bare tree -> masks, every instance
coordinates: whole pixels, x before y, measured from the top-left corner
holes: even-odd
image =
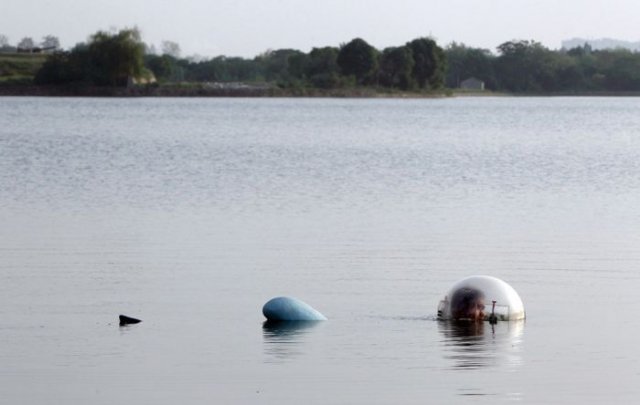
[[[23,37],[20,41],[16,47],[20,49],[31,50],[35,47],[35,43],[32,38],[28,37]]]
[[[9,40],[7,36],[2,34],[0,34],[0,48],[8,47],[9,45]]]
[[[179,58],[180,57],[181,51],[180,47],[178,43],[172,41],[164,40],[161,44],[162,55],[163,54],[171,56],[175,58]]]
[[[56,49],[60,47],[60,43],[59,39],[55,36],[51,35],[46,35],[48,36],[44,36],[40,44],[42,48],[51,48]]]
[[[144,53],[147,55],[157,55],[157,50],[154,44],[150,44],[144,43]]]

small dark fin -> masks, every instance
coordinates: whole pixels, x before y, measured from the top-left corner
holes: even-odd
[[[124,326],[130,324],[136,324],[141,322],[141,320],[134,318],[129,317],[124,315],[119,315],[119,322],[120,326]]]

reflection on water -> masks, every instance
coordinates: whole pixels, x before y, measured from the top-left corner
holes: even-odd
[[[508,367],[515,368],[521,364],[521,344],[525,321],[498,322],[495,326],[485,322],[450,322],[440,321],[437,327],[443,336],[444,352],[444,357],[453,362],[452,369],[476,369],[488,367]]]
[[[298,356],[304,353],[303,348],[305,341],[305,336],[315,327],[322,322],[314,321],[265,321],[263,324],[263,334],[265,354],[268,356],[265,362],[281,362]]]

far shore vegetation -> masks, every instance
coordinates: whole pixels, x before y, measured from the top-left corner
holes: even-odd
[[[592,50],[588,44],[570,49],[550,50],[538,42],[527,40],[514,40],[498,45],[495,52],[453,42],[443,47],[430,37],[417,38],[397,46],[379,50],[360,38],[355,38],[337,47],[314,48],[308,53],[293,49],[270,50],[251,58],[219,56],[208,59],[181,56],[179,44],[169,41],[163,42],[161,52],[145,44],[136,29],[124,29],[116,32],[99,31],[89,37],[88,42],[78,44],[68,50],[61,50],[56,36],[46,36],[38,46],[31,38],[24,38],[15,46],[11,46],[6,36],[0,35],[0,95],[181,96],[239,96],[422,97],[458,94],[478,95],[489,94],[543,95],[547,94],[580,95],[640,94],[640,53],[624,49]]]

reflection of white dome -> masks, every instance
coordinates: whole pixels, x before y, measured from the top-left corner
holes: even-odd
[[[451,299],[456,292],[466,289],[479,291],[484,295],[485,313],[484,319],[488,320],[494,309],[497,320],[516,320],[525,318],[525,310],[521,299],[517,292],[507,283],[495,277],[481,275],[468,277],[457,282],[450,288],[447,294],[439,304],[438,309],[438,319],[452,319],[452,312]],[[495,301],[495,310],[493,307],[493,301]]]
[[[493,326],[485,322],[438,322],[438,328],[443,337],[442,341],[443,347],[443,354],[446,359],[451,361],[454,368],[475,369],[500,366],[503,370],[514,370],[522,364],[522,337],[524,332],[525,320],[498,322]]]

